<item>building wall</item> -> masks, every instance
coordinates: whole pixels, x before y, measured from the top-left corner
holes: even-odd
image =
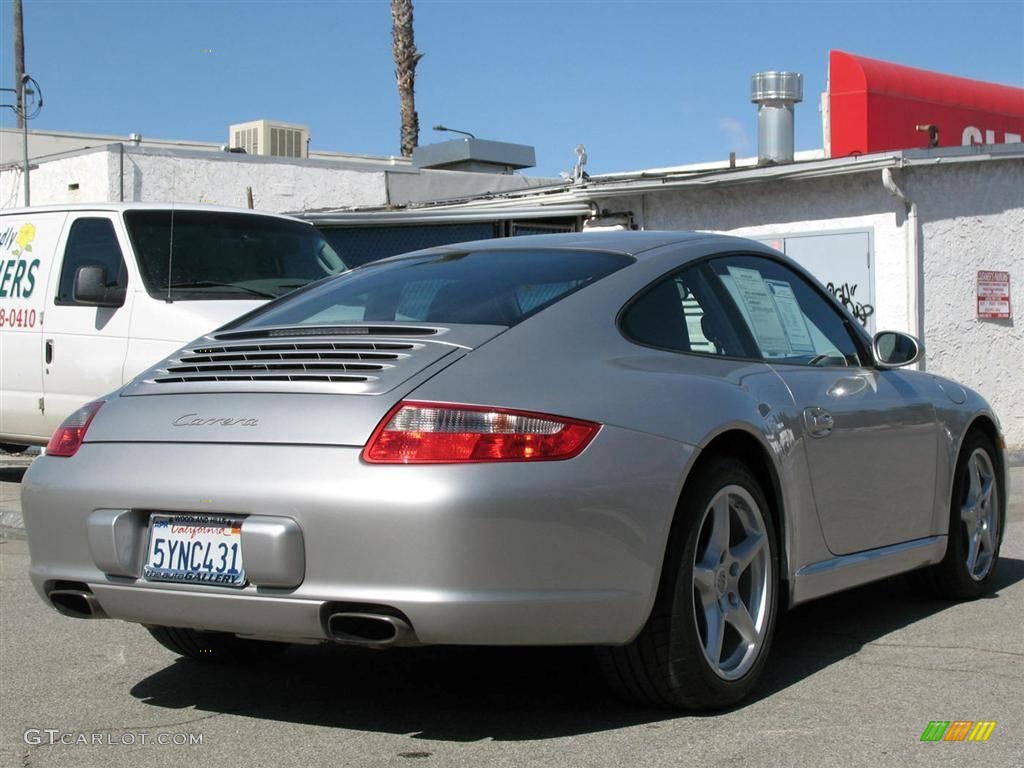
[[[323,167],[306,164],[257,160],[240,161],[231,157],[179,157],[130,151],[125,158],[125,199],[131,201],[188,201],[242,207],[246,206],[246,187],[252,187],[255,209],[282,212],[337,205],[352,206],[380,206],[387,202],[385,172]],[[118,163],[117,153],[110,152],[111,162]]]
[[[109,202],[118,198],[111,196],[111,188],[116,179],[111,177],[108,154],[105,150],[76,155],[52,162],[33,164],[30,173],[32,203],[37,205],[97,202]],[[21,167],[8,167],[0,171],[0,209],[14,208],[24,205],[23,174]],[[74,184],[78,184],[78,189],[69,189]]]
[[[906,168],[900,181],[907,196],[919,204],[926,369],[969,385],[988,399],[1001,420],[1010,452],[1024,452],[1024,249],[1024,159]],[[878,172],[806,180],[772,181],[650,193],[642,197],[597,199],[599,206],[614,211],[631,210],[644,229],[703,230],[761,238],[797,233],[871,228],[874,240],[876,328],[916,332],[909,308],[913,289],[908,278],[907,251],[908,226],[905,205],[885,191]],[[1016,315],[1012,321],[987,321],[976,319],[976,271],[1002,270],[1011,272],[1011,293]]]
[[[246,187],[252,187],[255,208],[262,211],[280,212],[329,207],[381,206],[387,203],[386,171],[382,169],[346,168],[334,163],[302,162],[233,155],[125,147],[123,162],[123,189],[125,201],[160,202],[200,202],[246,208]],[[122,185],[121,150],[115,146],[79,152],[40,162],[31,169],[31,197],[33,205],[120,201]],[[0,208],[23,206],[22,171],[17,166],[0,170]]]
[[[949,377],[975,389],[988,399],[1001,421],[1008,446],[1012,452],[1024,452],[1024,160],[1007,160],[999,162],[960,164],[941,168],[915,169],[907,176],[906,193],[918,203],[923,245],[924,329],[928,370]],[[976,286],[978,270],[994,270],[1010,272],[1011,301],[1014,317],[1010,320],[978,320],[976,309]]]
[[[387,163],[352,162],[348,159],[316,159],[274,158],[176,148],[125,145],[123,159],[124,201],[159,202],[197,202],[246,207],[246,187],[252,187],[255,209],[282,213],[322,209],[362,208],[426,202],[519,190],[554,180],[519,175],[418,169]],[[121,200],[122,174],[120,144],[113,144],[34,161],[31,169],[32,204],[41,205],[80,202],[112,202]],[[0,209],[23,205],[21,167],[0,165]]]

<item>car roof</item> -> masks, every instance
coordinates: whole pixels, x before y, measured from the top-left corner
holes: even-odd
[[[532,249],[573,250],[593,250],[614,252],[638,258],[646,252],[666,246],[686,243],[709,242],[720,246],[724,249],[735,249],[740,244],[762,248],[763,244],[732,236],[701,232],[667,231],[641,231],[617,230],[613,231],[587,231],[571,233],[540,235],[531,235],[524,239],[520,237],[494,238],[443,245],[394,256],[387,260],[432,254],[471,251],[491,251]]]

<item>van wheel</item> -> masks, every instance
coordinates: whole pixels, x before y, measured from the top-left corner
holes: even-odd
[[[0,443],[0,450],[10,454],[22,454],[28,447],[27,445],[23,445]]]
[[[221,663],[245,663],[264,660],[279,655],[288,647],[288,643],[243,639],[229,633],[199,631],[195,629],[154,626],[145,627],[159,643],[176,654],[204,662]]]
[[[691,709],[712,709],[730,706],[747,696],[756,683],[767,660],[776,622],[779,584],[777,542],[766,496],[748,467],[733,459],[723,458],[703,467],[692,485],[685,488],[669,542],[659,590],[651,616],[639,635],[627,646],[598,648],[599,660],[610,683],[620,693],[643,704]]]
[[[940,563],[912,574],[913,580],[929,594],[941,599],[962,600],[974,599],[990,591],[994,580],[1005,522],[1005,494],[995,457],[996,451],[990,439],[976,430],[966,437],[957,462],[950,505],[950,515],[946,554]]]

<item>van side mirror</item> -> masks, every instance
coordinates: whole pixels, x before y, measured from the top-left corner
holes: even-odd
[[[919,341],[911,335],[894,331],[882,331],[875,335],[873,341],[873,352],[876,364],[879,368],[895,368],[910,365],[920,360],[923,356],[923,347]]]
[[[111,286],[107,284],[106,269],[102,266],[94,265],[80,267],[76,270],[73,288],[73,298],[75,302],[86,305],[104,307],[120,307],[125,303],[126,289],[122,286]]]

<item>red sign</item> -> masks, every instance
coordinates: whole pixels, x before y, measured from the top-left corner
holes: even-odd
[[[828,117],[831,157],[884,151],[929,147],[928,126],[936,126],[938,146],[1021,142],[1024,135],[1024,89],[937,73],[854,55],[840,51],[831,51],[829,60]]]
[[[1008,272],[996,271],[978,271],[977,276],[977,317],[983,319],[1008,319],[1012,317],[1010,299],[1010,277]]]

